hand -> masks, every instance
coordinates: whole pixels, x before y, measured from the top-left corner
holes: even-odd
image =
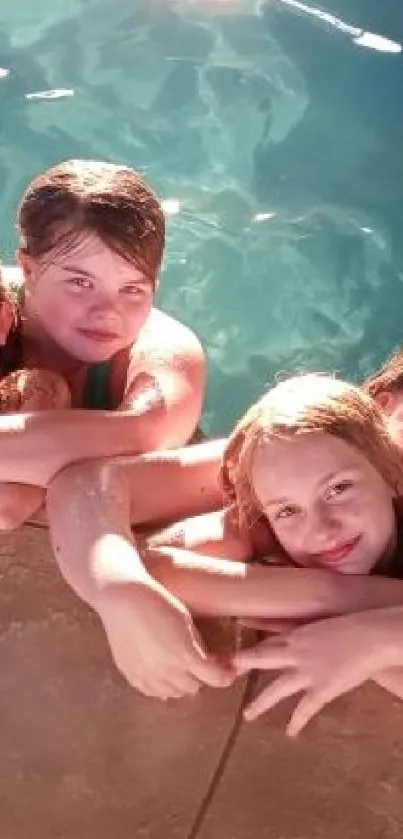
[[[403,609],[398,607],[371,611],[323,620],[297,628],[286,634],[265,640],[251,649],[238,652],[233,658],[236,670],[240,675],[252,669],[285,670],[284,674],[274,680],[246,709],[244,718],[251,720],[273,707],[281,700],[298,693],[303,693],[287,727],[287,733],[292,736],[298,734],[313,716],[334,699],[356,687],[368,679],[389,669],[403,665]]]
[[[380,686],[401,699],[403,699],[403,667],[393,667],[381,671],[373,676],[373,680]]]
[[[235,675],[234,671],[220,663],[206,651],[189,613],[183,604],[150,577],[144,576],[141,581],[115,583],[104,588],[97,609],[104,626],[115,663],[130,684],[144,694],[162,699],[196,694],[202,684],[218,687],[226,687],[233,682]]]
[[[304,619],[268,618],[260,618],[238,617],[238,624],[243,627],[277,635],[287,633],[300,626],[315,622],[320,619]]]

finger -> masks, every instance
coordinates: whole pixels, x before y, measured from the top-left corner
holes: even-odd
[[[361,678],[356,672],[346,673],[340,674],[331,681],[329,681],[320,688],[309,690],[306,695],[300,701],[291,717],[287,730],[288,736],[296,736],[315,715],[334,700],[358,686],[366,677]]]
[[[201,684],[199,679],[189,673],[181,672],[177,674],[174,673],[170,674],[166,681],[175,693],[175,695],[183,696],[196,694],[200,688]]]
[[[212,656],[195,659],[191,665],[191,675],[204,684],[214,687],[227,687],[232,684],[235,678],[236,674],[232,667],[226,666],[218,661]]]
[[[242,627],[250,628],[253,629],[257,629],[266,631],[268,623],[269,623],[268,619],[239,618],[238,619],[238,624]]]
[[[227,687],[232,684],[236,677],[236,674],[232,663],[228,656],[226,661],[211,654],[207,651],[200,634],[195,627],[192,627],[193,642],[191,650],[187,658],[188,671],[202,683],[214,687]]]
[[[244,712],[244,718],[249,721],[255,719],[263,713],[269,710],[284,699],[293,695],[307,688],[307,678],[301,674],[297,673],[283,675],[277,679],[268,687],[253,701],[247,706]]]
[[[189,695],[184,691],[178,687],[171,683],[166,683],[165,691],[165,695],[167,700],[176,700],[185,698]]]
[[[161,699],[180,696],[193,695],[197,692],[200,687],[200,681],[190,673],[183,670],[174,669],[172,666],[170,669],[166,668],[163,674],[157,679],[143,681],[141,692],[146,695]]]
[[[143,679],[141,683],[137,680],[137,684],[132,683],[133,687],[146,697],[164,701],[174,696],[186,695],[191,682],[187,682],[186,678],[186,674],[180,673],[177,677],[173,678],[170,672],[169,677],[162,675],[156,679]],[[181,683],[181,676],[183,679]]]
[[[285,633],[299,626],[300,622],[296,620],[280,620],[268,618],[263,618],[259,619],[255,618],[238,618],[238,623],[242,626],[249,628],[261,630],[274,633]]]
[[[300,701],[292,715],[286,730],[287,735],[291,737],[297,736],[312,718],[328,704],[342,694],[348,692],[349,688],[343,689],[332,684],[321,689],[309,691]]]
[[[142,683],[141,686],[132,684],[136,691],[140,693],[144,696],[148,698],[160,700],[165,701],[167,697],[166,694],[166,685],[163,683],[154,684]]]
[[[283,639],[276,638],[274,639],[266,640],[250,648],[238,651],[232,658],[232,661],[237,673],[242,674],[247,672],[252,669],[269,669],[279,670],[295,666],[295,658]]]
[[[120,675],[128,685],[136,691],[141,694],[148,697],[153,697],[155,696],[159,698],[159,694],[155,691],[154,687],[158,690],[158,686],[149,684],[148,681],[139,679],[136,674],[132,674],[128,672],[127,668],[120,667],[117,663],[117,669]]]
[[[166,695],[167,699],[181,699],[191,698],[197,694],[201,686],[199,682],[195,681],[194,687],[193,685],[192,688],[179,686],[173,682],[168,682],[166,685]]]

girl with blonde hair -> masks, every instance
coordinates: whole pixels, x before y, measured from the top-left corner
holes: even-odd
[[[250,650],[238,651],[231,660],[240,675],[251,669],[284,669],[284,673],[246,708],[245,716],[251,720],[285,697],[305,690],[287,731],[295,735],[328,701],[370,677],[403,699],[402,657],[397,640],[403,632],[402,588],[401,582],[370,574],[400,577],[402,566],[403,476],[402,452],[389,432],[387,420],[369,395],[356,386],[331,377],[311,374],[292,378],[277,385],[252,406],[232,432],[225,449],[221,475],[228,512],[202,517],[204,536],[197,547],[194,539],[191,547],[223,555],[231,551],[246,560],[266,555],[303,569],[247,566],[237,562],[233,571],[224,569],[232,563],[221,563],[219,574],[196,554],[187,564],[180,559],[170,567],[157,564],[153,570],[166,586],[196,610],[208,613],[286,617],[308,619],[343,614],[299,628],[274,639],[265,640]],[[189,546],[197,519],[189,522],[190,536],[182,524],[182,544]],[[170,540],[169,531],[157,537],[160,544]]]
[[[256,553],[268,547],[298,565],[320,565],[349,573],[365,573],[376,570],[398,573],[400,566],[400,536],[403,508],[403,452],[390,435],[386,418],[369,395],[356,386],[329,376],[310,374],[291,378],[274,387],[249,409],[231,434],[223,457],[222,482],[227,503],[234,504],[240,534],[245,534]],[[347,539],[351,529],[356,530],[357,544]]]
[[[149,574],[194,614],[240,617],[246,619],[287,619],[310,620],[403,604],[403,583],[372,572],[398,573],[403,471],[401,455],[375,402],[357,387],[325,375],[297,376],[276,386],[246,413],[228,440],[222,460],[222,480],[225,508],[183,521],[141,541],[137,532],[136,541]],[[90,509],[94,500],[81,496],[74,541],[76,548],[74,577],[64,536],[68,521],[59,515],[66,488],[50,487],[48,505],[53,524],[52,536],[60,567],[72,587],[96,609],[103,622],[115,661],[131,684],[138,686],[132,636],[108,618],[109,600],[116,598],[116,586],[108,583],[108,572],[118,555],[124,557],[129,574],[134,552],[130,530],[126,467],[124,461],[116,474],[118,479],[102,508],[102,529]],[[160,697],[196,692],[201,682],[197,671],[190,671],[180,692],[161,684]],[[144,474],[152,467],[158,475],[158,454],[137,462]],[[95,579],[94,556],[105,577],[100,587]],[[142,638],[137,635],[136,644],[142,649]],[[157,481],[153,486],[157,497],[160,489]],[[189,656],[189,648],[184,648],[184,662]],[[142,692],[153,693],[148,683]],[[163,661],[170,661],[168,648]]]

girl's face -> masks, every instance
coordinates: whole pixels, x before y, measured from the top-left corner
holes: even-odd
[[[396,546],[397,532],[392,490],[361,452],[341,439],[322,433],[308,433],[292,437],[264,441],[254,454],[252,465],[252,481],[258,501],[277,539],[290,558],[298,565],[306,567],[324,567],[343,573],[368,574],[379,560],[392,554]]]
[[[150,313],[153,299],[153,289],[151,281],[140,270],[106,246],[96,234],[84,230],[62,254],[56,250],[37,260],[21,255],[21,259],[30,304],[43,329],[67,354],[89,363],[105,361],[122,349],[129,346],[137,337]]]

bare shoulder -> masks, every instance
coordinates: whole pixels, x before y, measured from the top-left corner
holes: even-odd
[[[141,390],[155,390],[157,382],[159,392],[164,394],[164,406],[175,407],[175,411],[169,410],[173,425],[176,425],[175,446],[183,445],[193,434],[201,413],[206,383],[206,361],[204,351],[198,338],[190,329],[171,317],[158,310],[153,310],[135,343],[129,350],[114,359],[112,389],[118,404],[128,410],[133,403],[133,399],[137,399]],[[178,438],[177,429],[183,429]]]
[[[131,352],[131,360],[138,363],[143,367],[145,361],[148,369],[155,366],[175,364],[176,369],[189,366],[205,367],[205,354],[199,338],[190,328],[174,318],[157,309],[153,309],[151,314],[136,343]]]

